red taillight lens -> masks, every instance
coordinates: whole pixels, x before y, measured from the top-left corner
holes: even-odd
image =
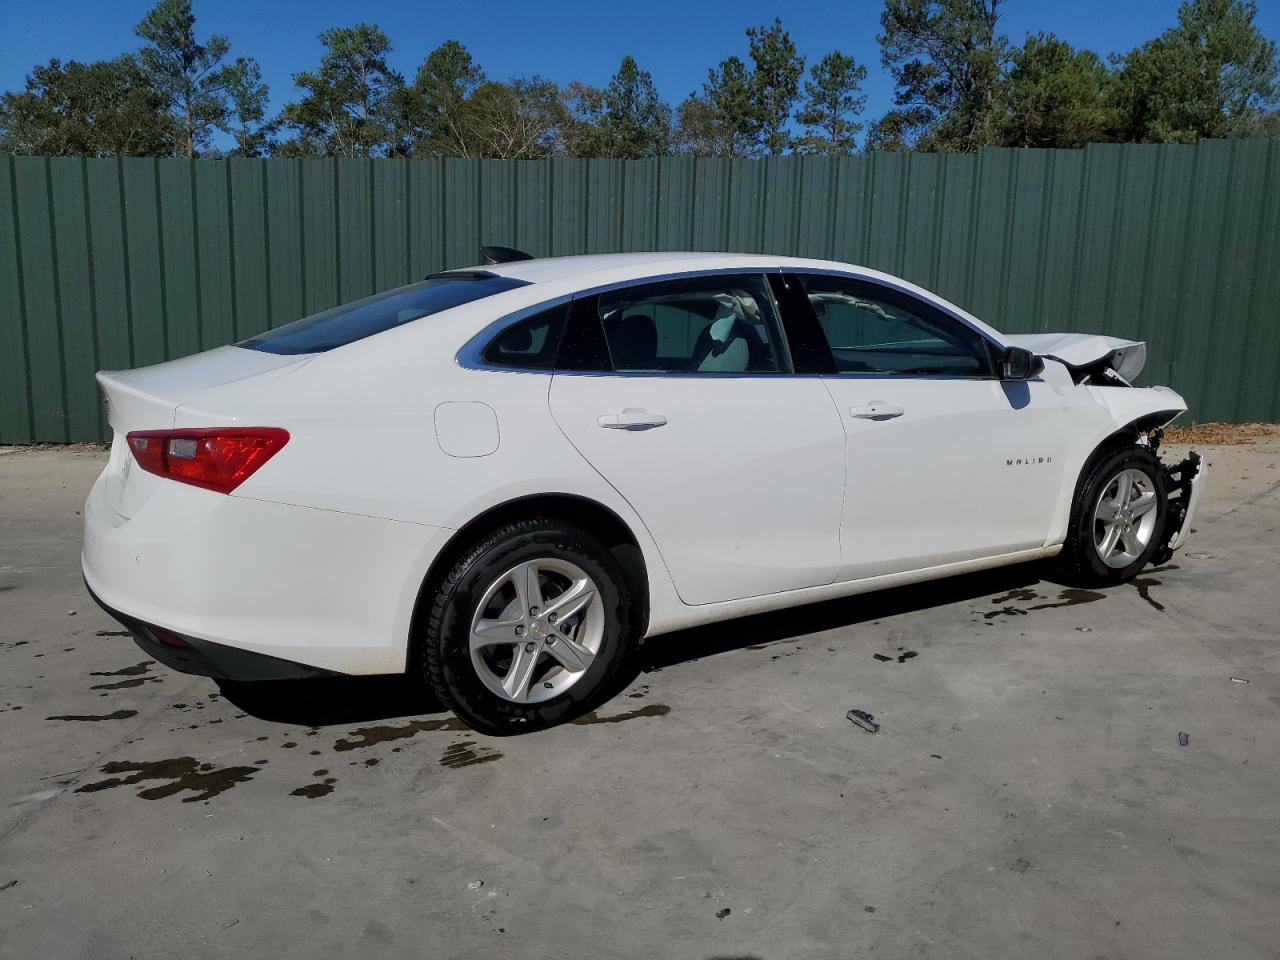
[[[213,428],[130,432],[127,437],[129,447],[138,465],[148,472],[222,493],[230,493],[277,453],[289,441],[289,434],[280,428]]]

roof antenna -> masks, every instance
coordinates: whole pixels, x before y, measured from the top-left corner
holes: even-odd
[[[532,255],[511,247],[491,245],[480,246],[481,255],[485,264],[494,264],[535,259]]]

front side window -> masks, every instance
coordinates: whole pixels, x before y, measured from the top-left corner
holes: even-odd
[[[990,376],[990,365],[984,339],[964,324],[907,294],[871,283],[842,277],[810,276],[803,278],[805,290],[833,356],[837,372],[911,376]]]
[[[762,275],[696,277],[651,283],[612,291],[598,296],[596,308],[613,369],[622,372],[684,373],[779,373],[785,370],[779,329],[768,287]]]
[[[236,346],[277,354],[293,355],[324,352],[451,308],[526,285],[525,281],[481,271],[469,273],[441,274],[319,313],[240,342]]]

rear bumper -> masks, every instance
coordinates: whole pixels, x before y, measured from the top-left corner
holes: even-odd
[[[234,671],[236,675],[297,675],[298,668],[358,676],[403,672],[413,605],[431,559],[448,534],[440,528],[219,494],[169,480],[158,480],[143,502],[130,503],[128,518],[115,510],[106,471],[91,490],[85,504],[82,568],[87,587],[112,614],[148,643],[154,641],[154,628],[185,639],[191,652],[183,651],[175,668],[216,676]],[[169,663],[178,655],[148,647],[158,660]]]
[[[120,623],[129,631],[140,648],[155,660],[179,672],[216,679],[239,681],[292,679],[338,675],[335,672],[167,631],[127,615],[109,606],[85,582],[90,596],[107,614]]]

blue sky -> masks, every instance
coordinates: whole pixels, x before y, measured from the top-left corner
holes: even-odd
[[[673,105],[702,84],[708,69],[730,54],[746,55],[745,28],[780,17],[810,64],[832,49],[841,49],[869,67],[867,117],[874,118],[890,105],[894,88],[880,65],[876,37],[881,0],[830,0],[789,4],[743,0],[706,2],[659,0],[629,3],[576,0],[482,0],[446,3],[369,0],[356,4],[334,0],[194,0],[200,36],[220,31],[231,40],[232,54],[252,55],[260,62],[276,109],[293,96],[292,74],[316,66],[322,49],[316,37],[324,28],[366,21],[379,25],[393,40],[392,64],[410,79],[427,52],[448,38],[462,41],[493,78],[538,74],[562,82],[576,79],[603,86],[628,52],[652,73],[660,91]],[[32,66],[54,57],[86,60],[110,57],[139,45],[131,30],[151,4],[141,0],[0,0],[0,90],[19,89]],[[1044,30],[1103,55],[1128,50],[1175,23],[1178,0],[1009,0],[1000,20],[1001,30],[1017,44],[1029,33]],[[1261,0],[1257,23],[1269,37],[1280,40],[1280,0]]]

